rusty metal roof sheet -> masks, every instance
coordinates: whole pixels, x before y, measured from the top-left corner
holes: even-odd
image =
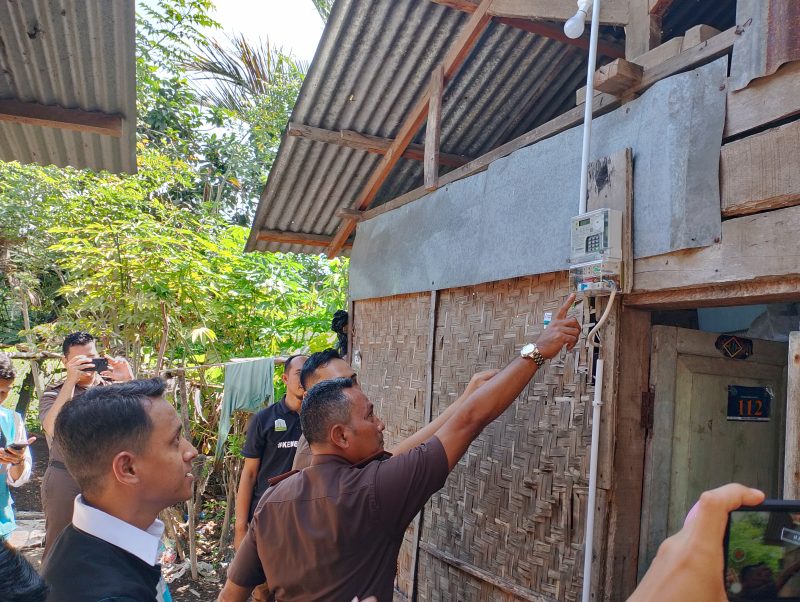
[[[118,137],[41,126],[0,121],[0,159],[130,173],[135,172],[135,139],[136,117],[135,9],[134,0],[1,0],[0,5],[0,98],[122,115],[122,136]]]
[[[392,139],[428,82],[434,66],[440,63],[469,15],[425,0],[337,0],[291,117],[290,121],[330,130],[349,130]],[[493,21],[477,43],[468,59],[444,92],[441,152],[477,157],[547,121],[575,105],[575,91],[585,81],[586,51]],[[285,137],[262,195],[247,246],[248,250],[320,253],[320,247],[257,240],[260,229],[333,236],[340,223],[335,211],[351,205],[381,158],[376,154],[294,137]],[[422,184],[422,163],[402,158],[380,191],[373,207]],[[604,37],[616,41],[622,31],[604,27]],[[422,143],[424,128],[414,140]]]

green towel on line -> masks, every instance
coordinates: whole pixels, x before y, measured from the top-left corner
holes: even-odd
[[[223,455],[228,434],[230,431],[233,412],[238,410],[253,413],[268,405],[274,401],[273,377],[274,373],[274,358],[257,358],[253,359],[233,361],[225,364],[224,391],[219,425],[217,446],[215,454],[218,459]]]

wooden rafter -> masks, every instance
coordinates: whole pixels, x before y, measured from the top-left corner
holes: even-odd
[[[357,198],[354,208],[363,211],[371,205],[381,187],[415,135],[427,118],[431,90],[429,84],[401,127],[397,136]],[[445,85],[454,75],[464,62],[491,19],[488,9],[494,0],[482,0],[447,53],[442,64]],[[339,229],[327,251],[328,257],[335,257],[355,228],[356,222],[352,220],[346,220]]]
[[[503,17],[497,17],[496,21],[505,25],[581,48],[588,49],[589,45],[589,36],[585,35],[576,39],[568,38],[564,33],[562,27],[545,22],[519,18]],[[598,54],[612,58],[623,58],[625,55],[625,49],[623,45],[599,39],[598,42]]]
[[[394,140],[364,134],[348,130],[334,131],[301,124],[289,123],[287,130],[287,135],[351,148],[375,154],[385,155]],[[469,162],[471,158],[459,155],[444,153],[440,153],[440,164],[449,167],[459,167]],[[410,143],[402,155],[405,159],[424,161],[424,145]]]
[[[663,16],[671,6],[675,0],[648,0],[648,12],[652,15],[659,17]]]
[[[488,13],[495,17],[504,17],[528,19],[565,21],[575,14],[577,8],[574,1],[562,0],[495,0]],[[628,0],[602,0],[600,18],[602,24],[611,25],[626,25],[628,21]],[[480,3],[476,0],[430,0],[436,3],[451,8],[467,12],[474,12]]]
[[[332,237],[321,235],[306,233],[298,233],[283,231],[263,229],[259,231],[257,238],[259,241],[272,242],[278,242],[286,244],[294,244],[307,246],[324,247],[328,247],[332,241]],[[352,243],[346,241],[342,248],[352,248]]]
[[[431,90],[425,140],[424,175],[425,189],[433,190],[437,188],[440,159],[440,140],[442,109],[442,100],[444,88],[444,76],[442,67],[438,66],[432,73],[430,86]]]
[[[68,109],[58,106],[52,106],[7,99],[0,101],[0,121],[7,121],[21,124],[42,126],[87,133],[93,133],[118,137],[122,136],[122,115],[93,111],[86,111],[78,109]]]

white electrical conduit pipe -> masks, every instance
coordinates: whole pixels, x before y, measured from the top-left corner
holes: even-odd
[[[591,140],[594,92],[594,80],[596,65],[600,18],[600,8],[601,0],[594,0],[592,8],[591,27],[587,73],[586,95],[584,117],[582,157],[581,161],[579,214],[586,213],[586,208],[588,192],[588,169]]]
[[[598,358],[596,366],[592,419],[592,433],[590,453],[589,482],[585,539],[582,602],[591,602],[591,587],[594,525],[597,483],[597,470],[602,400],[603,360]],[[592,8],[591,29],[587,70],[586,98],[585,105],[580,180],[579,214],[586,214],[588,191],[588,167],[591,142],[594,90],[594,78],[596,65],[600,18],[600,0],[594,0]],[[607,317],[614,300],[616,291],[613,291],[606,310],[587,338],[587,344],[594,344],[592,339]],[[583,9],[583,3],[579,1],[579,9]]]

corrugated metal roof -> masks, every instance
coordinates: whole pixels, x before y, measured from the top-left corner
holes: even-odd
[[[469,15],[425,0],[337,0],[290,121],[331,130],[351,130],[392,139],[429,81],[433,67],[441,62]],[[585,81],[585,50],[493,22],[477,43],[469,58],[444,91],[441,152],[477,157],[543,123],[575,105],[574,91]],[[334,213],[341,207],[350,207],[380,160],[379,155],[294,137],[285,137],[261,198],[247,250],[320,253],[319,247],[256,240],[260,229],[334,235],[341,221]],[[422,163],[401,158],[372,206],[376,206],[422,184]],[[621,31],[604,28],[609,39],[621,38]],[[415,140],[422,142],[424,127]]]
[[[123,115],[121,138],[35,125],[26,125],[0,121],[0,159],[130,173],[135,172],[135,139],[136,119],[135,0],[1,0],[0,5],[0,98]]]

